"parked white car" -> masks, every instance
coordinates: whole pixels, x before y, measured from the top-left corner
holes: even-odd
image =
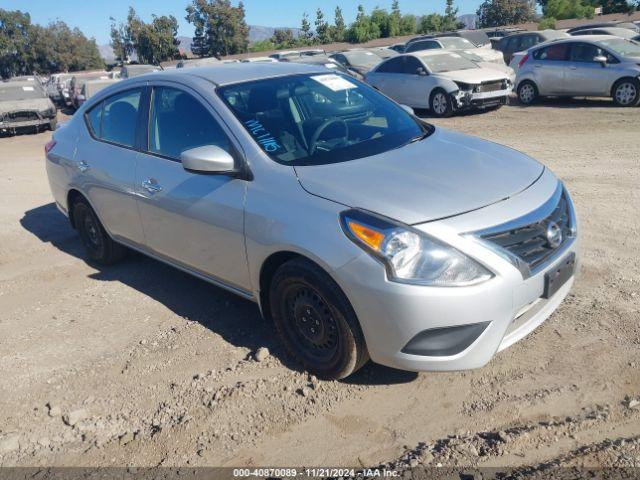
[[[453,51],[441,50],[428,50],[393,57],[381,63],[366,75],[366,81],[379,90],[400,103],[415,108],[428,108],[434,116],[445,117],[452,115],[456,111],[473,108],[483,108],[498,107],[506,103],[513,86],[508,75],[496,69],[482,68],[472,61]]]
[[[444,49],[449,50],[463,50],[478,55],[485,61],[500,64],[504,64],[503,54],[496,50],[492,49],[490,45],[478,47],[468,40],[460,37],[439,37],[437,38],[425,39],[417,40],[407,45],[405,53],[411,53],[419,51]]]

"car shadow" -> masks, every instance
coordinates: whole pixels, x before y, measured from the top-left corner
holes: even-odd
[[[566,108],[626,108],[617,106],[610,98],[600,97],[544,97],[536,100],[535,104],[529,105],[522,105],[517,99],[511,98],[509,105],[511,106],[524,109],[541,107]]]
[[[257,304],[144,255],[131,251],[123,262],[110,266],[90,265],[98,271],[88,276],[94,280],[108,282],[116,281],[123,283],[160,303],[180,317],[199,323],[236,347],[244,347],[250,351],[249,358],[259,347],[265,347],[289,369],[302,372],[300,365],[288,354],[277,336],[273,323],[262,318]],[[42,241],[51,244],[63,252],[86,261],[84,249],[79,238],[66,219],[57,209],[54,202],[26,211],[20,222],[23,227]],[[342,382],[350,384],[384,385],[411,382],[418,374],[383,367],[370,362],[363,369]]]

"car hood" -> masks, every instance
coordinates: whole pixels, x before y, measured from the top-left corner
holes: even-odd
[[[53,107],[52,104],[48,98],[40,98],[36,99],[17,100],[5,101],[0,101],[0,113],[6,113],[18,110],[24,110],[43,111]]]
[[[338,163],[316,166],[296,166],[295,170],[302,187],[310,193],[348,206],[366,209],[409,224],[415,224],[465,213],[504,200],[521,192],[534,183],[542,174],[544,167],[533,159],[510,148],[459,133],[437,128],[433,134],[421,141],[374,156]]]
[[[471,84],[492,81],[501,80],[507,78],[507,75],[495,69],[479,68],[471,68],[469,69],[445,72],[434,74],[434,76]]]

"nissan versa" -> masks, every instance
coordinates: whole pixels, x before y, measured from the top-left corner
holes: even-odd
[[[111,85],[90,98],[45,147],[50,185],[58,206],[77,230],[92,262],[109,264],[121,259],[130,247],[258,303],[263,315],[272,320],[288,350],[310,371],[324,378],[344,378],[359,368],[368,360],[407,370],[451,370],[481,367],[496,353],[529,334],[555,310],[571,288],[576,267],[578,242],[574,210],[566,189],[553,173],[531,158],[503,146],[425,124],[380,93],[353,78],[319,66],[291,63],[223,65],[148,74]]]

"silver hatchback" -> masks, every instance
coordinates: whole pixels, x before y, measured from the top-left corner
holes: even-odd
[[[120,82],[97,93],[47,143],[47,170],[55,202],[79,233],[91,262],[106,264],[122,259],[129,247],[258,303],[264,316],[272,320],[286,347],[309,371],[325,378],[345,378],[368,360],[410,370],[446,370],[476,368],[488,362],[494,354],[526,336],[556,309],[573,284],[577,258],[577,224],[570,198],[562,183],[545,167],[525,155],[499,145],[425,124],[379,92],[356,80],[320,66],[289,63],[225,65],[160,72]]]
[[[634,41],[606,35],[586,35],[548,42],[530,49],[518,62],[516,89],[520,103],[531,104],[540,96],[580,96],[611,97],[617,105],[625,107],[636,106],[640,101],[640,43]]]

